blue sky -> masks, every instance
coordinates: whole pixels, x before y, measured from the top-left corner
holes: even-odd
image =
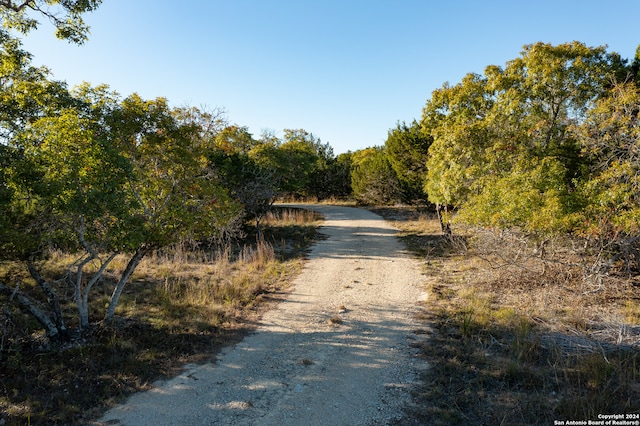
[[[482,73],[487,64],[501,65],[519,56],[523,46],[540,41],[555,44],[578,40],[590,46],[608,45],[609,50],[631,60],[640,41],[640,2],[636,0],[609,2],[586,0],[524,1],[338,0],[104,0],[99,9],[85,17],[91,28],[90,40],[81,47],[54,38],[51,28],[44,24],[23,41],[26,49],[34,55],[34,63],[48,66],[56,79],[67,81],[72,86],[86,80],[93,84],[105,83],[125,97],[135,91],[145,98],[166,97],[171,104],[226,109],[229,121],[248,128],[257,138],[265,128],[281,136],[284,128],[307,130],[334,148],[336,154],[384,144],[388,131],[399,121],[417,120],[428,97],[445,82],[457,83],[468,72]]]

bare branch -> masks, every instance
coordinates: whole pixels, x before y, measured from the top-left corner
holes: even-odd
[[[59,327],[57,327],[48,315],[29,298],[17,289],[12,289],[4,284],[0,283],[0,294],[7,295],[15,301],[21,310],[31,315],[43,326],[47,333],[49,339],[54,340],[61,337]]]

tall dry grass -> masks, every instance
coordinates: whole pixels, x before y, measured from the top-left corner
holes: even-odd
[[[209,359],[220,346],[236,341],[252,328],[268,301],[282,299],[291,280],[301,269],[306,251],[316,235],[319,216],[295,209],[276,209],[268,218],[268,225],[263,230],[264,239],[257,243],[247,226],[248,239],[224,248],[195,249],[187,245],[171,247],[153,254],[144,259],[124,289],[113,326],[91,327],[75,340],[61,347],[47,344],[39,331],[37,323],[3,300],[0,324],[1,375],[0,398],[0,424],[91,424],[103,406],[114,403],[134,392],[144,389],[159,377],[175,375],[184,362],[201,362]],[[62,307],[69,327],[75,327],[73,288],[60,279],[78,256],[53,251],[45,261],[38,265],[63,301]],[[90,321],[95,324],[101,320],[116,280],[130,259],[122,254],[114,259],[104,277],[91,291]],[[1,263],[0,279],[9,282],[22,281],[21,290],[46,302],[22,265],[15,263]],[[98,267],[91,264],[87,271],[87,279]]]
[[[166,250],[155,254],[142,261],[131,280],[154,283],[151,290],[165,311],[183,311],[184,320],[204,321],[213,324],[219,324],[242,315],[243,311],[250,308],[263,299],[263,295],[279,291],[285,288],[287,279],[298,272],[302,264],[302,259],[284,261],[278,260],[273,247],[269,242],[261,241],[254,245],[247,245],[235,250],[230,247],[211,253],[203,252],[183,252],[179,250]],[[140,294],[133,292],[123,301],[120,310],[121,315],[135,316],[139,305]]]
[[[424,387],[415,390],[416,409],[410,415],[429,424],[553,424],[554,420],[596,420],[600,413],[640,413],[640,314],[639,277],[608,275],[604,282],[591,279],[586,266],[591,262],[564,240],[535,241],[514,233],[479,233],[472,230],[456,230],[465,236],[453,240],[440,235],[436,219],[396,211],[387,212],[378,210],[403,230],[401,235],[409,247],[423,262],[430,295],[420,316],[429,338],[419,347],[431,368],[423,376]]]

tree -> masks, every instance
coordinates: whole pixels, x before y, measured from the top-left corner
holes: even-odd
[[[46,222],[48,216],[40,214],[37,201],[41,193],[48,189],[41,181],[42,172],[29,154],[22,139],[25,129],[39,120],[56,116],[62,109],[70,107],[72,100],[68,93],[65,84],[48,80],[48,69],[30,66],[31,55],[21,49],[21,43],[4,31],[0,31],[0,105],[0,161],[2,168],[0,175],[0,255],[2,260],[11,259],[28,260],[31,253],[37,252],[40,247],[40,236],[49,229],[37,224]],[[46,297],[53,316],[48,316],[44,311],[17,292],[20,281],[15,283],[16,288],[12,289],[4,284],[0,283],[0,289],[3,294],[13,296],[22,309],[32,314],[43,326],[52,338],[64,337],[66,332],[59,304],[50,285],[42,280],[35,279]],[[30,263],[29,271],[35,271]],[[32,227],[34,223],[39,226]]]
[[[580,210],[575,213],[573,218],[578,232],[592,242],[592,246],[606,254],[604,267],[605,271],[618,260],[622,260],[627,271],[640,272],[640,118],[637,113],[640,109],[640,92],[634,82],[617,84],[610,92],[610,96],[600,99],[589,112],[586,120],[575,128],[582,146],[582,151],[589,162],[589,178],[584,181],[578,191],[582,201]]]
[[[294,130],[285,128],[284,133],[283,141],[279,148],[281,165],[282,191],[301,196],[306,196],[310,195],[309,190],[314,174],[318,169],[320,161],[325,159],[332,155],[331,147],[327,145],[323,145],[313,134],[301,129]]]
[[[471,194],[478,191],[479,179],[490,172],[490,166],[486,160],[487,151],[490,145],[490,138],[484,119],[492,108],[494,97],[485,77],[475,74],[467,74],[459,84],[451,86],[447,83],[434,92],[424,108],[421,123],[422,133],[433,139],[428,151],[428,157],[426,165],[427,172],[424,187],[430,201],[435,204],[443,233],[449,231],[449,208],[460,208]]]
[[[111,323],[123,288],[142,258],[153,250],[187,238],[205,238],[218,231],[236,214],[238,208],[218,183],[206,156],[216,132],[220,131],[220,117],[191,108],[170,109],[164,99],[145,101],[135,94],[121,101],[105,87],[92,88],[85,84],[72,94],[67,91],[66,84],[48,81],[48,69],[31,67],[30,56],[6,30],[0,30],[0,70],[2,106],[0,113],[1,144],[0,149],[0,200],[2,233],[0,243],[4,256],[27,261],[28,271],[42,291],[49,305],[48,313],[26,294],[0,283],[0,292],[10,297],[40,322],[51,339],[64,338],[66,330],[57,294],[38,269],[38,262],[46,255],[48,246],[80,253],[61,279],[72,285],[81,329],[89,326],[88,304],[90,292],[117,253],[130,253],[129,261],[114,290],[103,320]],[[58,37],[81,45],[89,33],[81,15],[98,7],[100,0],[0,0],[0,6],[4,27],[25,34],[38,27],[37,15],[43,16],[53,23]],[[88,274],[89,265],[97,269]]]
[[[115,288],[105,316],[106,323],[112,320],[118,300],[124,286],[142,258],[152,251],[184,239],[197,240],[210,237],[237,217],[239,207],[219,183],[208,159],[208,154],[213,147],[212,138],[206,137],[212,133],[212,125],[219,121],[216,116],[192,108],[187,115],[183,109],[171,110],[163,98],[146,101],[135,94],[124,100],[112,116],[112,133],[114,144],[120,148],[129,162],[131,170],[127,180],[128,202],[132,207],[127,217],[123,243],[134,253]]]
[[[423,188],[426,174],[426,166],[428,149],[432,141],[432,137],[423,134],[418,122],[414,120],[409,126],[405,123],[397,123],[396,128],[390,130],[385,145],[387,156],[390,163],[397,175],[402,189],[402,197],[404,201],[411,202],[422,202],[426,201],[426,195]]]
[[[96,10],[103,0],[0,0],[0,12],[5,28],[16,30],[25,35],[32,30],[37,29],[39,22],[33,17],[34,13],[41,15],[53,23],[56,29],[56,37],[80,44],[86,41],[89,28],[82,19],[82,14]]]
[[[259,143],[259,142],[254,139],[247,127],[242,127],[235,125],[231,125],[223,128],[215,137],[215,147],[217,151],[228,153],[235,153],[246,154]]]
[[[278,180],[275,175],[275,169],[259,164],[248,153],[260,143],[252,138],[246,127],[228,126],[219,133],[215,141],[215,147],[209,155],[222,184],[229,189],[230,195],[241,203],[244,211],[243,219],[255,219],[258,238],[261,237],[260,221],[270,208],[276,196]]]
[[[236,216],[238,207],[228,196],[215,177],[206,156],[212,145],[207,136],[218,117],[193,109],[170,109],[163,98],[146,101],[135,94],[121,101],[102,87],[94,90],[84,85],[77,94],[78,108],[63,109],[57,116],[39,118],[17,135],[17,140],[34,172],[32,179],[23,179],[15,173],[10,184],[16,189],[15,206],[22,207],[17,216],[22,220],[21,239],[12,242],[28,260],[29,272],[51,302],[54,321],[44,324],[50,338],[62,334],[65,329],[53,288],[39,273],[37,259],[47,254],[43,248],[52,246],[79,253],[78,259],[68,266],[66,274],[60,278],[72,285],[81,329],[89,326],[88,308],[91,290],[117,253],[130,253],[129,261],[114,288],[104,319],[107,324],[112,321],[122,290],[140,261],[151,251],[185,239],[197,240],[209,237]],[[86,272],[90,265],[95,271]]]
[[[373,147],[355,152],[352,156],[352,173],[351,171],[353,193],[354,197],[358,202],[368,205],[385,205],[397,203],[400,199],[400,191],[398,179],[389,162],[383,147]]]
[[[129,213],[125,200],[125,180],[129,168],[124,157],[105,140],[97,139],[98,129],[92,128],[94,123],[81,117],[73,110],[63,110],[59,116],[43,118],[34,123],[30,131],[24,136],[32,140],[24,144],[26,154],[39,172],[38,188],[34,193],[37,197],[34,201],[37,216],[31,219],[30,226],[41,246],[55,244],[62,248],[83,253],[68,269],[67,279],[74,288],[74,297],[79,316],[80,328],[89,327],[89,292],[115,255],[115,251],[102,260],[100,252],[111,249],[117,243],[119,228],[112,223]],[[85,268],[94,261],[99,262],[99,271],[87,283],[84,276]],[[32,259],[40,253],[30,253],[29,270],[36,281],[42,280]]]
[[[342,154],[337,157],[329,157],[319,156],[315,169],[311,172],[307,193],[319,200],[327,199],[332,197],[345,198],[351,196],[351,177],[350,172],[351,168],[350,155],[346,154]]]
[[[352,159],[352,154],[350,151],[338,155],[335,159],[332,169],[334,176],[331,195],[340,198],[345,198],[352,195],[351,179]]]
[[[637,46],[635,53],[634,58],[629,68],[630,79],[637,83],[635,84],[640,84],[640,45]],[[619,81],[626,81],[626,79],[618,80]]]
[[[577,206],[575,196],[576,183],[583,179],[587,170],[576,136],[570,131],[571,126],[582,121],[595,102],[606,94],[611,81],[619,70],[620,62],[618,55],[607,54],[604,47],[588,47],[581,43],[575,42],[554,46],[541,43],[525,46],[521,56],[509,62],[504,70],[496,66],[487,66],[484,76],[468,75],[456,87],[446,85],[435,93],[423,112],[422,128],[434,137],[429,153],[426,189],[430,200],[437,204],[452,204],[460,213],[457,218],[473,223],[504,227],[527,226],[530,231],[558,232],[566,226],[566,216]],[[545,217],[550,220],[539,221],[535,217]]]
[[[331,146],[323,143],[312,134],[302,129],[285,129],[283,139],[281,140],[269,135],[250,151],[250,157],[259,165],[265,169],[272,170],[278,178],[278,192],[296,196],[309,196],[313,178],[317,177],[317,173],[322,163],[333,156]]]

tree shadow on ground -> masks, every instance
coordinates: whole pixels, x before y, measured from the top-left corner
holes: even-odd
[[[448,237],[408,229],[402,238],[412,252],[437,266],[433,273],[429,299],[419,317],[426,338],[416,344],[429,368],[421,376],[421,385],[413,389],[413,405],[406,412],[406,416],[396,425],[415,424],[444,425],[549,425],[556,421],[597,421],[599,413],[640,415],[640,327],[623,327],[627,335],[620,344],[598,333],[580,333],[573,327],[551,329],[527,310],[521,312],[498,303],[489,296],[484,300],[477,293],[487,290],[498,292],[506,290],[502,285],[521,295],[524,304],[532,289],[527,287],[531,282],[506,281],[486,286],[469,265],[470,258],[464,256],[467,245],[464,239],[450,241]],[[389,208],[374,210],[391,220],[417,220],[418,213]],[[454,257],[459,257],[450,266],[456,273],[468,268],[467,274],[448,274],[441,269]],[[590,323],[589,330],[610,329],[610,324]],[[475,302],[487,302],[487,306],[477,306]]]
[[[525,335],[515,327],[480,323],[462,313],[441,312],[427,315],[423,320],[429,322],[433,328],[427,342],[420,345],[422,355],[431,368],[422,376],[422,386],[413,390],[414,405],[407,413],[408,418],[425,424],[442,425],[465,424],[543,425],[554,424],[554,420],[598,420],[598,414],[610,413],[623,414],[637,414],[640,409],[640,369],[640,350],[637,346],[621,345],[614,347],[594,340],[592,350],[580,345],[567,346],[567,336],[550,335],[532,327]]]
[[[198,332],[158,326],[149,321],[132,318],[118,320],[116,327],[96,327],[83,335],[82,339],[61,348],[37,346],[32,341],[24,340],[21,347],[15,347],[2,362],[2,369],[0,406],[5,414],[0,417],[6,425],[31,423],[41,425],[66,424],[83,424],[105,406],[122,400],[131,394],[148,388],[150,383],[160,378],[175,376],[180,370],[179,364],[190,362],[206,362],[223,346],[239,341],[256,326],[251,323],[237,324],[234,328],[214,327],[201,328]]]

